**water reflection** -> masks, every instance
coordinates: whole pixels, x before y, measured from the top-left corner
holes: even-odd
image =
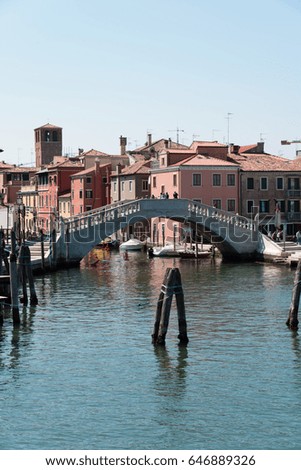
[[[8,309],[6,309],[6,321],[0,332],[0,351],[1,355],[0,364],[0,368],[15,369],[20,365],[21,353],[22,349],[30,347],[31,343],[31,334],[33,333],[34,319],[36,311],[36,307],[34,306],[27,307],[23,306],[20,313],[20,325],[14,327],[12,324],[11,318],[8,317]],[[10,346],[8,348],[10,334],[11,335]]]
[[[186,371],[188,354],[188,350],[186,346],[178,346],[177,360],[171,359],[168,349],[164,346],[154,346],[154,351],[159,367],[159,373],[155,380],[155,388],[159,395],[169,397],[181,397],[185,394],[186,378]]]

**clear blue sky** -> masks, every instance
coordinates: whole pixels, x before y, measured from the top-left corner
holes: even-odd
[[[63,146],[65,152],[94,148],[109,153],[119,153],[119,135],[128,136],[129,149],[144,144],[148,130],[155,139],[172,137],[176,141],[176,132],[169,132],[178,128],[186,132],[179,132],[180,142],[189,145],[194,135],[203,140],[217,139],[221,142],[228,142],[227,113],[232,113],[230,121],[230,141],[242,145],[254,143],[263,138],[267,152],[292,157],[297,146],[281,147],[280,139],[301,139],[301,65],[300,54],[301,0],[52,0],[48,2],[37,0],[0,0],[1,28],[0,148],[5,150],[0,158],[13,163],[27,163],[34,160],[34,136],[33,129],[48,122],[63,127]]]

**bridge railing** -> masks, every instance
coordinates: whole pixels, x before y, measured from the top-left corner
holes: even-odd
[[[81,213],[71,217],[63,219],[62,222],[65,228],[71,232],[75,231],[80,230],[89,226],[97,225],[105,222],[109,222],[121,217],[129,215],[134,213],[140,210],[140,204],[138,199],[134,201],[121,201],[89,211]]]
[[[126,217],[141,211],[155,201],[160,204],[159,200],[149,199],[138,199],[140,200],[121,201],[67,218],[62,220],[64,229],[73,232],[92,226],[98,225],[102,223],[113,221],[123,217]],[[258,230],[258,221],[254,220],[229,212],[210,206],[201,203],[197,201],[179,199],[175,200],[174,199],[169,202],[176,201],[187,204],[187,213],[193,214],[197,217],[198,215],[215,219],[219,222],[235,225],[249,231],[254,231]],[[164,200],[166,205],[167,200]]]
[[[196,201],[188,203],[188,211],[195,214],[196,216],[199,215],[215,219],[220,222],[222,222],[235,225],[242,228],[250,231],[254,231],[258,230],[258,224],[255,220],[249,219],[245,217],[238,214],[233,214],[233,212],[229,212],[210,206],[205,205]]]

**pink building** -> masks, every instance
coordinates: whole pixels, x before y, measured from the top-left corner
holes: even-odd
[[[238,211],[239,203],[239,165],[222,159],[209,157],[202,155],[194,155],[177,163],[167,166],[162,166],[166,163],[160,159],[161,164],[160,168],[151,170],[151,195],[156,198],[165,197],[175,197],[191,199],[216,208],[235,213]],[[179,242],[181,237],[180,233],[183,228],[181,224],[163,219],[152,220],[152,237],[157,242],[161,242],[164,237],[166,242],[174,239],[174,233],[177,232]]]

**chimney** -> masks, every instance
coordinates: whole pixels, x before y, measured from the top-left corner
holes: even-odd
[[[239,155],[240,146],[238,145],[233,145],[232,148],[232,152],[237,155],[238,153]]]
[[[127,138],[122,136],[120,136],[120,153],[121,155],[125,155],[126,153]]]
[[[264,153],[264,141],[261,141],[257,143],[257,153]]]
[[[116,166],[116,171],[117,175],[121,174],[121,163],[118,163]]]
[[[150,146],[152,143],[152,134],[150,133],[148,133],[148,145]]]
[[[99,157],[96,157],[95,162],[95,172],[98,173],[99,171],[100,161]]]
[[[165,148],[168,148],[168,140],[164,140],[164,144]]]

